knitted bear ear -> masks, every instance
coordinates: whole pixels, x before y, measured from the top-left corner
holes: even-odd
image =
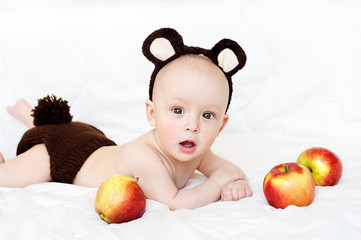
[[[211,49],[212,54],[216,59],[216,63],[225,73],[229,78],[239,70],[243,68],[246,62],[246,55],[242,48],[238,45],[238,43],[232,40],[228,39],[224,39],[220,41]]]
[[[148,36],[145,40],[143,44],[142,50],[145,57],[156,65],[163,63],[173,56],[177,53],[184,51],[184,45],[182,37],[178,32],[173,29],[169,28],[163,28],[158,30],[157,30]]]

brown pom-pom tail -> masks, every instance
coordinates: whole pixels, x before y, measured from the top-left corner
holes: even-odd
[[[33,122],[35,126],[50,124],[63,124],[70,123],[73,117],[70,113],[70,106],[68,105],[68,101],[64,100],[61,98],[57,99],[56,95],[49,96],[48,96],[38,100],[38,104],[32,111],[32,115],[34,118]]]

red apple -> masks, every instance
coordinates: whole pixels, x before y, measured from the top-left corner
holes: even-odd
[[[301,206],[306,206],[312,203],[314,198],[315,190],[315,184],[311,173],[308,168],[301,164],[294,162],[288,163],[280,164],[271,169],[265,177],[263,184],[263,190],[268,203],[276,208],[285,208],[290,205]]]
[[[146,201],[145,195],[140,187],[134,179],[128,176],[122,175],[117,175],[112,177],[111,177],[102,183],[97,192],[94,206],[95,210],[99,215],[101,219],[108,223],[119,223],[126,222],[142,217],[145,211]]]
[[[327,149],[318,147],[314,147],[306,150],[299,155],[297,162],[303,164],[311,170],[314,179],[317,186],[331,186],[336,185],[339,181],[341,177],[342,173],[342,163],[338,156],[334,153]]]

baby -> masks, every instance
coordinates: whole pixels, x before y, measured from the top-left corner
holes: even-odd
[[[211,50],[185,46],[181,37],[175,30],[166,28],[155,31],[144,41],[143,54],[156,65],[152,75],[149,92],[150,98],[146,102],[146,116],[148,121],[154,128],[147,133],[132,141],[117,147],[114,142],[106,138],[102,132],[87,124],[71,121],[71,115],[67,113],[67,102],[53,96],[44,98],[33,111],[27,101],[21,100],[14,106],[9,106],[7,110],[13,116],[31,128],[24,135],[18,146],[18,154],[13,160],[5,162],[0,155],[0,186],[13,187],[23,187],[31,184],[51,181],[66,182],[89,187],[99,187],[102,182],[114,175],[121,174],[139,178],[139,184],[147,198],[155,200],[167,205],[173,210],[182,208],[193,209],[219,200],[232,201],[253,195],[246,177],[238,166],[214,154],[210,148],[227,123],[229,117],[226,113],[230,102],[232,90],[231,76],[245,65],[245,56],[243,50],[234,42],[230,40],[221,41]],[[51,103],[63,109],[65,113],[64,122],[53,124],[44,123],[39,116],[42,109]],[[204,182],[192,189],[183,189],[196,170],[208,177]],[[89,135],[87,143],[82,146],[82,135]],[[68,148],[74,148],[74,152],[67,152]],[[78,153],[84,149],[88,154]],[[58,157],[63,154],[68,157]]]

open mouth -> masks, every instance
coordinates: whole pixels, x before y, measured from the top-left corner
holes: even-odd
[[[180,148],[181,151],[185,153],[191,153],[195,150],[196,146],[196,144],[192,141],[184,141],[179,144]]]

